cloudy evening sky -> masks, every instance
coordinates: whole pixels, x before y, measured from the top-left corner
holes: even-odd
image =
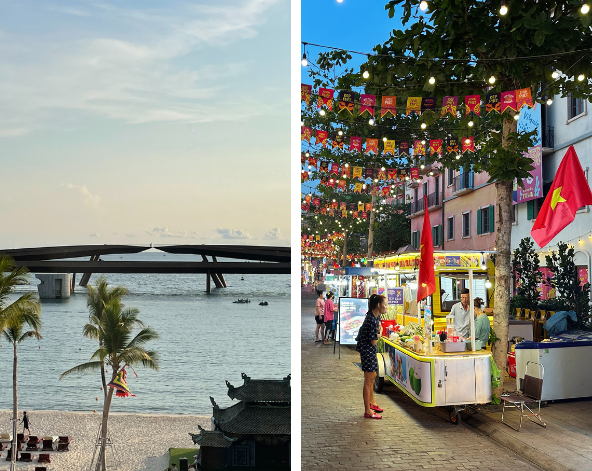
[[[290,219],[289,123],[290,107],[290,5],[288,0],[119,1],[115,2],[19,0],[1,2],[0,31],[0,248],[97,243],[149,244],[228,243],[289,245]]]

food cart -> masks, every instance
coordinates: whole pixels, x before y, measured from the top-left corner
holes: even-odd
[[[461,410],[468,404],[482,404],[492,402],[491,371],[491,352],[487,350],[476,350],[473,342],[467,352],[464,345],[448,342],[444,345],[433,340],[432,332],[446,328],[446,317],[454,304],[460,302],[460,290],[465,287],[470,290],[471,322],[471,333],[474,337],[473,298],[482,297],[486,307],[492,307],[491,300],[493,292],[492,283],[494,268],[489,256],[493,252],[434,252],[436,287],[435,293],[418,305],[416,301],[419,252],[388,256],[373,260],[373,277],[376,281],[377,291],[381,286],[388,295],[391,289],[402,289],[403,305],[389,302],[386,320],[394,320],[403,327],[414,325],[424,332],[424,341],[419,345],[383,331],[383,336],[379,339],[378,350],[379,369],[375,383],[375,391],[381,392],[385,378],[397,386],[418,404],[427,407],[450,406],[450,418],[453,423],[459,423]],[[457,352],[445,352],[450,347],[461,349]],[[401,298],[398,294],[391,299]]]

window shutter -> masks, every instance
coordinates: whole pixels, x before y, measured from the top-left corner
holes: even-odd
[[[527,201],[527,219],[530,220],[534,219],[534,200],[531,200]]]
[[[442,245],[443,235],[443,227],[444,226],[440,225],[438,227],[438,244],[436,245],[440,246]]]
[[[432,233],[433,245],[434,247],[437,246],[437,226],[433,226],[432,229]]]
[[[492,205],[490,206],[489,207],[489,232],[494,232],[495,228],[494,211],[494,206]]]
[[[482,220],[481,209],[477,210],[477,234],[481,234],[482,232],[481,228]]]

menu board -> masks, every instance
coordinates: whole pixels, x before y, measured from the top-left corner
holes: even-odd
[[[340,297],[338,306],[339,322],[338,336],[337,340],[342,344],[347,345],[354,345],[357,343],[355,339],[368,311],[369,298]]]

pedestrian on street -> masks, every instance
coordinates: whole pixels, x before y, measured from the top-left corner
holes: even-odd
[[[376,347],[382,328],[379,321],[379,317],[383,314],[387,312],[387,300],[383,295],[371,294],[369,301],[369,310],[363,323],[359,330],[356,350],[360,353],[362,369],[364,376],[363,396],[365,412],[364,411],[364,418],[381,419],[383,417],[375,412],[383,412],[383,409],[376,404],[373,393],[373,385],[378,370],[377,351]]]
[[[25,430],[27,431],[29,436],[31,435],[30,428],[29,430],[30,425],[29,418],[26,411],[24,411],[22,420],[20,422],[18,422],[23,424],[23,435],[25,434]]]
[[[335,307],[333,301],[334,293],[328,293],[324,308],[325,335],[324,340],[324,344],[329,344],[328,339],[330,339],[333,332],[333,325],[334,313]]]
[[[325,303],[323,293],[322,291],[317,291],[318,297],[316,301],[315,310],[315,319],[316,323],[315,336],[315,342],[319,342],[323,341],[324,337],[324,319],[323,321],[324,313],[324,307]],[[320,339],[319,336],[319,330],[320,332]]]

